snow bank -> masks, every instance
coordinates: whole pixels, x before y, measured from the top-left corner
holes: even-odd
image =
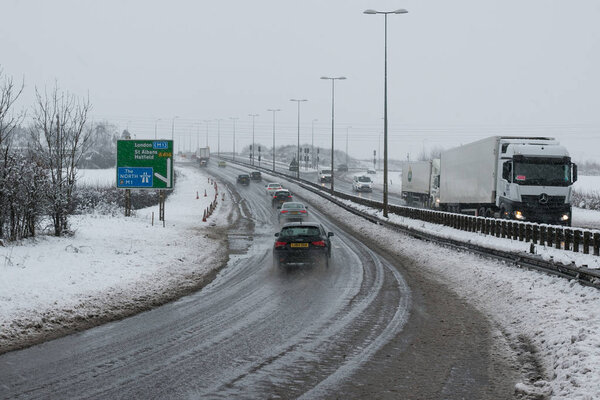
[[[168,197],[165,207],[165,228],[158,220],[158,206],[135,211],[131,218],[98,215],[72,216],[73,237],[59,237],[44,236],[0,248],[0,353],[16,341],[35,340],[46,333],[68,328],[79,321],[85,326],[93,325],[95,320],[103,321],[130,314],[190,292],[203,284],[207,276],[224,264],[226,258],[225,229],[232,205],[229,201],[220,202],[215,212],[207,222],[202,222],[203,211],[214,198],[215,191],[204,172],[191,167],[178,168],[180,174],[174,193]],[[151,218],[154,211],[154,226]],[[196,200],[196,192],[201,195]]]

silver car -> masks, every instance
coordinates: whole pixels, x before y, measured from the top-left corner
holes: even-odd
[[[278,223],[297,222],[302,222],[308,220],[308,211],[306,206],[301,203],[297,202],[286,202],[281,205],[281,208],[278,209]]]

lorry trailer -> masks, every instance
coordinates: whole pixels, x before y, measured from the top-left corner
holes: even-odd
[[[463,213],[474,213],[479,216],[496,217],[543,223],[571,225],[571,205],[572,185],[577,179],[577,166],[573,163],[565,147],[561,146],[554,138],[538,137],[494,136],[441,152],[439,175],[439,195],[433,202],[434,207],[447,211]],[[430,179],[436,179],[433,173]]]

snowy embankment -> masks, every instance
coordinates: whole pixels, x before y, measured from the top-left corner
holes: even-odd
[[[600,291],[563,278],[556,277],[483,258],[469,253],[452,250],[412,238],[388,228],[371,223],[332,204],[290,182],[286,187],[323,211],[370,238],[391,252],[412,258],[430,278],[442,283],[489,316],[498,331],[498,338],[505,337],[515,351],[515,361],[517,365],[530,354],[541,363],[546,376],[530,381],[517,383],[516,392],[528,394],[532,397],[559,399],[600,399]],[[522,247],[520,242],[504,241],[507,248]],[[427,223],[404,220],[427,230]],[[454,236],[463,232],[453,231]]]
[[[191,167],[176,167],[179,174],[174,193],[168,197],[165,206],[165,227],[158,220],[158,206],[135,211],[133,217],[115,217],[100,215],[84,215],[71,217],[71,222],[74,233],[71,237],[42,236],[0,248],[0,353],[12,348],[15,343],[30,343],[132,314],[182,296],[202,286],[218,268],[224,265],[227,257],[226,232],[228,217],[232,209],[228,192],[223,202],[220,192],[218,208],[207,222],[202,222],[203,211],[214,198],[215,188],[209,183],[205,172]],[[114,170],[88,174],[97,176],[100,185],[110,175],[114,182]],[[85,179],[88,184],[96,182]],[[154,211],[154,226],[151,218]]]

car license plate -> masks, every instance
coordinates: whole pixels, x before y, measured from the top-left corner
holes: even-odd
[[[296,211],[292,211],[291,214],[294,215],[296,215],[300,213]]]
[[[291,243],[291,247],[294,248],[308,248],[309,246],[309,244],[307,243]]]

